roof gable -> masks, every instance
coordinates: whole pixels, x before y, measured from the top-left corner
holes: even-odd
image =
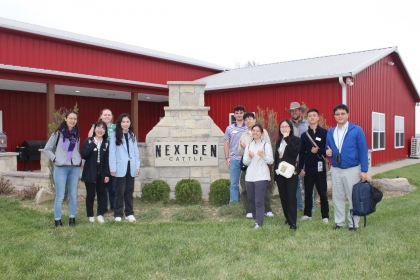
[[[397,47],[385,48],[358,52],[305,59],[282,62],[234,69],[202,78],[197,81],[207,81],[206,91],[264,85],[323,79],[334,78],[342,76],[354,76],[371,65],[390,54],[397,51]]]
[[[56,29],[41,26],[12,20],[0,17],[0,27],[4,28],[48,37],[96,46],[99,47],[116,50],[132,53],[180,63],[206,68],[221,71],[229,68],[214,64],[191,58],[150,49],[112,41],[93,37]]]

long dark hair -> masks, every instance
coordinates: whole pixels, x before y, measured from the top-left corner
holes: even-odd
[[[96,127],[101,126],[105,129],[105,134],[103,135],[103,139],[107,140],[108,138],[108,131],[106,123],[102,120],[100,119],[99,121],[94,124],[93,133],[92,137],[95,137],[96,136],[96,132],[95,131]]]
[[[294,134],[293,130],[293,126],[292,122],[288,119],[282,119],[284,120],[280,121],[278,128],[279,126],[279,135],[277,143],[277,145],[278,147],[283,139],[283,136],[281,132],[281,125],[284,121],[285,122],[289,125],[291,130],[290,129],[290,133],[289,135],[293,136]]]
[[[68,128],[67,124],[65,120],[64,119],[60,126],[53,132],[56,133],[59,131],[61,132],[64,129],[68,130]],[[64,115],[65,119],[66,118],[72,113],[76,115],[78,118],[78,113],[76,111],[72,110],[68,110]],[[76,128],[76,138],[79,139],[80,139],[79,131],[78,126],[78,120],[74,128]]]
[[[115,131],[116,135],[116,145],[121,145],[122,143],[123,135],[123,131],[121,125],[122,119],[125,117],[127,117],[130,121],[129,131],[128,132],[133,142],[135,141],[135,135],[133,129],[131,117],[128,113],[122,113],[118,118],[116,122],[116,127]]]

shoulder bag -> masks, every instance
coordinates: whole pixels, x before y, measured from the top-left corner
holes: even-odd
[[[322,158],[324,163],[325,169],[327,172],[330,171],[330,167],[331,168],[329,160],[327,159],[322,155],[321,156]],[[307,130],[306,133],[308,137],[314,146],[314,147],[318,147],[317,145],[309,134]],[[319,157],[318,153],[317,156]]]

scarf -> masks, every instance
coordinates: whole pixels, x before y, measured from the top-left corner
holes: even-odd
[[[74,149],[77,142],[77,138],[76,137],[77,133],[77,129],[76,127],[72,127],[74,128],[70,131],[69,132],[68,128],[64,128],[60,131],[63,135],[63,140],[62,147],[64,151],[67,141],[70,141],[69,147],[68,148],[67,159],[71,159],[72,153]]]

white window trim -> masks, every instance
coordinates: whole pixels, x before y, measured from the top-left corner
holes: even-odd
[[[230,125],[236,122],[236,120],[234,116],[234,113],[229,113],[229,119],[228,124]],[[251,112],[254,113],[255,118],[256,116],[255,112]],[[247,113],[246,111],[245,113]]]
[[[397,118],[402,118],[403,122],[403,128],[402,132],[405,136],[405,118],[402,116],[396,116],[398,115],[394,116],[394,148],[396,149],[400,149],[405,147],[404,142],[403,140],[402,146],[397,146],[396,139],[397,130],[396,123]],[[400,133],[401,133],[401,131],[397,132]]]
[[[372,136],[371,140],[372,146],[372,151],[381,151],[386,149],[386,122],[385,115],[384,113],[376,112],[372,112]],[[379,130],[380,131],[374,131],[373,128],[373,118],[374,114],[381,115],[385,116],[384,117],[384,129],[383,131]],[[379,148],[375,149],[374,146],[374,133],[377,132],[383,132],[384,134],[384,148]]]

